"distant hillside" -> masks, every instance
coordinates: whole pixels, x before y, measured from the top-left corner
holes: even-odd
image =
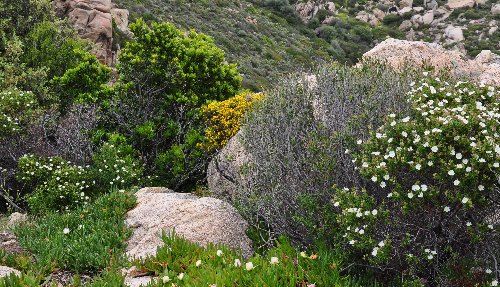
[[[366,52],[388,37],[439,43],[448,48],[457,49],[471,57],[486,49],[498,54],[500,50],[500,4],[499,0],[381,0],[374,1],[357,0],[160,0],[113,0],[118,6],[129,10],[131,19],[142,17],[147,21],[169,21],[184,29],[195,29],[213,37],[216,44],[225,50],[228,61],[238,63],[240,72],[244,75],[244,86],[256,90],[269,86],[280,74],[311,67],[318,62],[334,60],[343,63],[354,64]]]
[[[340,14],[337,26],[330,29],[315,31],[313,26],[304,23],[295,11],[294,6],[287,1],[233,0],[205,0],[201,1],[173,0],[114,0],[117,5],[130,11],[130,20],[141,16],[147,21],[169,21],[184,29],[195,29],[213,37],[216,44],[225,50],[228,62],[238,62],[240,71],[244,76],[244,84],[247,88],[258,89],[269,86],[273,79],[284,73],[310,67],[318,62],[335,60],[352,63],[372,47],[374,38],[385,38],[390,33],[378,31],[375,37],[370,26],[345,14]]]

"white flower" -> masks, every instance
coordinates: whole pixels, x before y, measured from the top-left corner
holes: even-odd
[[[378,244],[379,248],[380,247],[386,246],[385,245],[384,241],[380,241]]]
[[[491,283],[491,286],[498,286],[498,281],[497,280],[493,280]]]
[[[234,264],[235,267],[240,267],[241,266],[241,262],[240,259],[235,259]]]
[[[498,168],[500,165],[498,162],[496,162],[492,165],[496,168]]]
[[[491,274],[492,272],[492,270],[488,268],[489,269],[487,269],[484,271],[488,274]]]
[[[419,198],[422,198],[423,197],[423,193],[421,191],[418,195]]]
[[[254,269],[253,263],[251,262],[247,262],[245,266],[245,267],[247,271],[252,271],[250,270]]]
[[[448,173],[448,175],[452,176],[456,174],[455,173],[454,170],[449,170]]]
[[[381,182],[380,186],[383,188],[387,187],[386,186],[386,183],[385,182]]]
[[[489,229],[493,229],[493,225],[489,224],[488,227]]]
[[[345,152],[345,154],[348,154],[350,152],[349,149],[346,149]]]
[[[349,243],[350,245],[354,245],[356,241],[354,240],[350,240]]]
[[[420,190],[420,186],[418,185],[413,185],[412,188],[413,191],[417,191]]]
[[[422,186],[421,184],[421,190],[425,192],[425,191],[429,190],[428,189],[427,185],[423,184]]]
[[[333,207],[338,207],[340,204],[338,201],[333,204],[335,206]]]
[[[184,276],[184,273],[181,273],[176,277],[180,280],[182,280]]]
[[[465,204],[470,200],[466,197],[464,197],[461,202],[464,204]]]
[[[163,276],[162,279],[163,283],[166,283],[170,281],[171,280],[169,276]]]
[[[361,229],[360,231],[359,229],[359,234],[363,235],[365,231],[363,230],[365,229]]]
[[[473,224],[471,222],[467,222],[466,225],[468,227],[469,227]]]
[[[416,170],[420,170],[421,168],[421,164],[417,164],[415,167]]]
[[[384,175],[384,177],[382,177],[386,180],[389,180],[390,176],[388,175]]]
[[[462,159],[462,154],[460,153],[458,153],[455,155],[457,159]]]
[[[414,197],[414,194],[410,192],[409,194],[408,192],[408,198],[410,198],[410,199]]]
[[[216,254],[218,255],[216,256],[220,256],[219,257],[223,255],[223,254],[222,250],[217,250]]]
[[[270,264],[273,265],[278,264],[279,262],[278,257],[272,257],[270,261]]]
[[[410,119],[410,117],[406,117],[401,120],[401,121],[405,123],[409,121]]]
[[[432,166],[433,164],[433,162],[432,161],[428,161],[427,165],[428,163],[428,166]]]
[[[202,261],[201,260],[197,260],[195,264],[197,268],[198,267],[201,265]]]
[[[407,132],[403,131],[402,134],[402,136],[406,138],[408,136]]]
[[[372,254],[371,252],[372,256],[377,256],[378,250],[378,249],[379,248],[375,247],[372,252]]]
[[[431,149],[432,152],[437,152],[438,151],[438,147],[437,146],[433,146]]]
[[[378,213],[379,212],[375,209],[373,210],[371,211],[373,212],[371,212],[373,216],[377,215]]]
[[[478,188],[479,191],[483,191],[484,190],[484,186],[483,185],[479,185]]]
[[[457,186],[461,183],[460,182],[458,179],[454,181],[454,185]]]
[[[426,257],[430,260],[434,259],[433,258],[433,255],[431,254],[430,254]]]
[[[391,198],[393,195],[393,193],[390,193],[386,196],[389,198]]]
[[[395,152],[391,150],[388,155],[389,157],[394,158],[395,156]]]
[[[377,176],[372,176],[371,179],[374,183],[375,182],[377,181]]]
[[[67,227],[63,229],[63,234],[65,234],[65,235],[70,233],[70,229]]]
[[[446,212],[450,212],[450,207],[446,206],[445,208],[444,206],[444,211]]]
[[[302,251],[301,253],[300,251],[300,256],[304,258],[308,256],[307,255],[306,252]]]
[[[357,143],[358,145],[362,144],[362,140],[358,140]]]

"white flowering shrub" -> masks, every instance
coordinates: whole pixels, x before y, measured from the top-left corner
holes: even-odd
[[[391,113],[366,142],[358,141],[358,150],[352,155],[359,171],[368,182],[365,189],[336,188],[332,202],[338,213],[337,222],[342,233],[343,241],[350,255],[361,265],[377,267],[383,274],[404,275],[442,286],[472,286],[476,284],[494,285],[500,274],[500,267],[497,263],[500,258],[500,180],[499,176],[500,150],[500,89],[466,82],[448,83],[437,78],[423,80],[413,86],[408,99],[411,106],[411,116],[401,118]]]
[[[96,182],[91,179],[88,167],[74,165],[70,162],[58,157],[51,157],[45,158],[32,155],[25,155],[19,159],[17,177],[20,182],[24,184],[26,189],[31,190],[26,197],[28,206],[31,212],[37,214],[42,214],[51,211],[62,211],[69,210],[77,206],[85,205],[89,202],[92,189]]]
[[[6,90],[0,93],[0,140],[21,132],[23,128],[32,118],[31,118],[37,106],[36,98],[33,93],[16,90]]]
[[[93,156],[92,173],[98,187],[102,192],[106,192],[111,188],[126,189],[132,186],[137,185],[142,181],[143,169],[142,165],[136,157],[136,152],[131,145],[127,145],[125,137],[118,135],[111,135],[109,140],[102,145],[98,151]]]

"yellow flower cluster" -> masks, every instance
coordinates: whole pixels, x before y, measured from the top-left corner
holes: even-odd
[[[265,96],[260,93],[254,93],[247,91],[245,91],[233,97],[223,101],[214,101],[202,107],[201,112],[207,123],[207,127],[205,130],[205,141],[201,145],[202,148],[209,152],[213,152],[220,149],[227,144],[230,139],[237,133],[240,127],[242,117],[252,106],[255,102],[260,100]]]

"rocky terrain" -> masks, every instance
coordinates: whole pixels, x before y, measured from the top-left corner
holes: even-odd
[[[482,49],[499,50],[500,46],[498,26],[500,21],[500,3],[495,0],[451,0],[447,1],[425,0],[416,1],[412,0],[384,0],[380,1],[357,1],[349,11],[357,19],[374,27],[381,25],[393,26],[403,32],[407,41],[420,40],[437,43],[476,56]],[[330,15],[322,19],[322,24],[329,24],[342,14],[342,6],[330,1],[299,1],[293,6],[303,21],[308,23],[321,13]]]

